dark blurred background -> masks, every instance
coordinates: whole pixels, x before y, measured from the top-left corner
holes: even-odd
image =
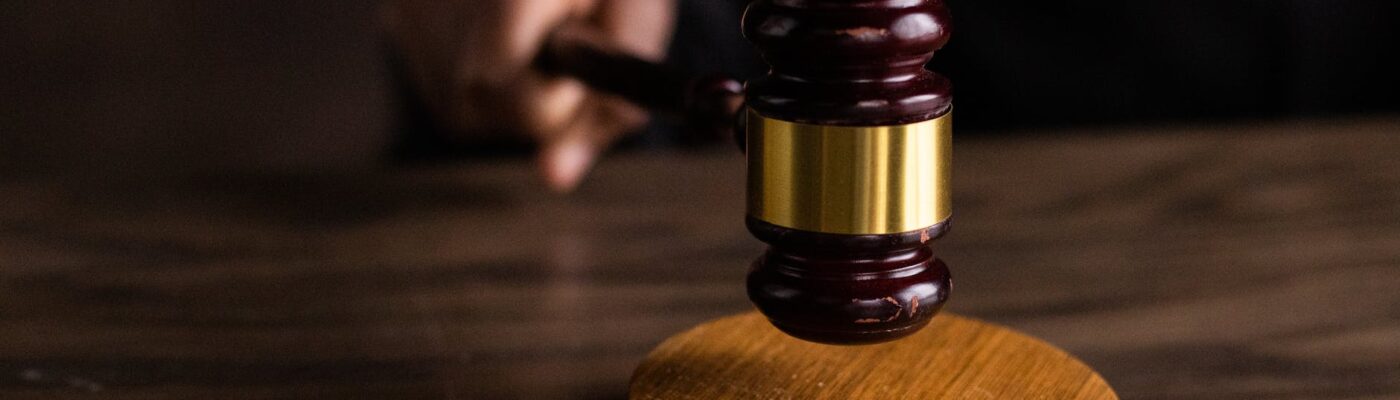
[[[337,169],[377,165],[404,134],[402,126],[414,126],[412,103],[398,91],[389,51],[377,24],[375,0],[357,0],[329,3],[252,0],[188,2],[137,0],[108,2],[55,0],[0,3],[0,170],[19,173],[94,173],[276,168]],[[961,136],[1005,134],[1066,125],[1173,123],[1183,121],[1277,118],[1388,112],[1400,109],[1400,66],[1393,54],[1400,46],[1400,2],[1384,0],[1004,1],[949,0],[955,16],[954,41],[935,58],[933,68],[954,78]],[[742,77],[761,73],[761,65],[736,30],[744,0],[684,0],[670,62],[694,71],[725,71]],[[664,130],[654,131],[631,146],[666,144]]]

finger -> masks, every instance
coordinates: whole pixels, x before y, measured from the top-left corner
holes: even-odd
[[[590,169],[599,153],[598,149],[579,136],[565,136],[550,142],[543,143],[538,156],[537,162],[539,170],[546,184],[554,191],[560,193],[570,192],[575,188]]]
[[[581,89],[535,77],[529,70],[532,53],[552,26],[572,15],[590,13],[593,0],[390,0],[385,6],[383,15],[386,26],[405,60],[408,77],[432,112],[453,131],[476,134],[501,131],[536,130],[560,126],[581,98]]]
[[[599,0],[592,8],[592,12],[584,18],[566,22],[562,29],[557,28],[550,34],[563,36],[571,40],[587,43],[606,49],[624,52],[641,58],[659,62],[664,58],[674,23],[675,0]],[[536,120],[561,122],[570,110],[560,107],[540,107],[540,111],[554,111],[558,112]],[[578,92],[571,92],[561,89],[554,94],[583,95]],[[573,79],[567,79],[568,85],[577,84]],[[541,132],[558,131],[553,129],[540,129]],[[579,90],[592,91],[580,85]],[[554,124],[549,127],[559,126]]]
[[[459,97],[469,101],[459,115],[472,118],[485,128],[509,127],[535,137],[556,134],[568,125],[582,103],[586,89],[577,81],[543,76],[534,71],[531,65],[540,47],[550,32],[562,21],[591,12],[592,0],[495,0],[499,15],[483,22],[482,26],[471,28],[477,39],[467,39],[468,46],[461,49],[459,75],[453,79],[464,92]],[[469,14],[483,11],[468,8],[462,11]]]
[[[559,192],[568,192],[575,188],[591,168],[598,156],[620,138],[644,125],[648,117],[645,111],[620,99],[604,96],[590,96],[574,124],[561,135],[542,142],[537,162],[542,176],[550,187]]]

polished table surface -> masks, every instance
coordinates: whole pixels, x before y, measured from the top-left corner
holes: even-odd
[[[741,288],[745,269],[763,247],[742,229],[742,159],[730,150],[692,153],[631,153],[606,159],[578,192],[565,197],[544,192],[524,159],[364,172],[203,174],[188,177],[70,181],[5,178],[0,191],[0,398],[52,398],[614,399],[624,397],[630,372],[655,344],[700,322],[750,309]],[[936,248],[952,267],[957,285],[949,310],[1016,328],[1061,346],[1100,371],[1125,399],[1371,399],[1400,397],[1400,118],[1379,118],[1047,132],[1027,136],[957,141],[954,230]]]

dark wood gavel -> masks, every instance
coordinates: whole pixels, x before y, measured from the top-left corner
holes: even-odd
[[[904,337],[925,326],[947,301],[951,285],[948,269],[935,255],[932,242],[947,232],[952,217],[948,187],[951,168],[951,82],[923,67],[948,40],[950,16],[941,0],[889,1],[810,0],[801,2],[757,0],[748,7],[742,29],[772,67],[768,75],[741,85],[729,78],[684,73],[612,50],[577,30],[566,27],[554,33],[540,54],[538,66],[547,71],[567,75],[655,110],[685,115],[699,131],[724,131],[736,124],[748,162],[748,230],[771,247],[754,264],[748,278],[748,297],[776,327],[793,336],[822,343],[857,344],[881,342]]]

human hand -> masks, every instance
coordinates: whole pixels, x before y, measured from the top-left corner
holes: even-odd
[[[386,25],[408,66],[409,79],[434,115],[455,134],[474,136],[506,133],[526,135],[538,143],[537,165],[546,182],[555,190],[567,191],[576,186],[601,152],[623,135],[646,123],[646,111],[617,97],[592,90],[576,80],[543,74],[531,67],[535,57],[550,34],[563,23],[596,31],[594,37],[612,42],[614,47],[650,61],[662,60],[674,22],[675,0],[391,0],[385,9]]]

